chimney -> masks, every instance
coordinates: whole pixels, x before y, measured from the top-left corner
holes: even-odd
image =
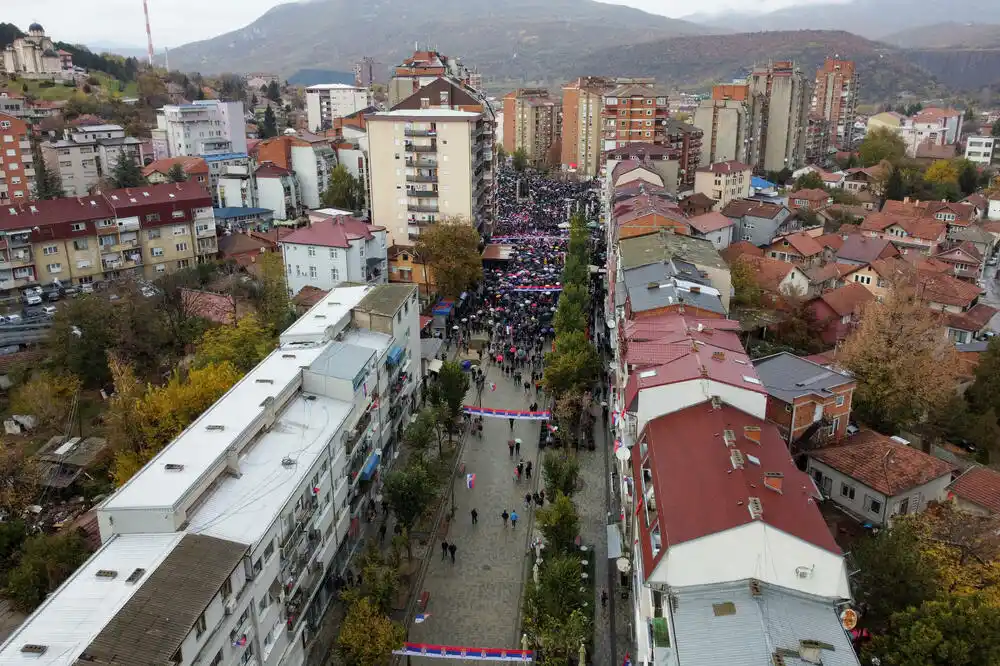
[[[783,494],[782,488],[783,482],[783,473],[777,472],[765,472],[764,483],[765,487],[779,494]]]
[[[904,196],[903,203],[905,204],[909,204],[910,202],[910,197],[908,196]]]
[[[701,293],[700,286],[691,286],[689,289],[690,293],[698,294]]]

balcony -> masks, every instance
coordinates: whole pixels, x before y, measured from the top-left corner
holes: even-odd
[[[425,155],[417,155],[416,157],[408,156],[405,161],[406,166],[411,167],[421,167],[434,168],[438,166],[437,158]]]
[[[202,238],[203,237],[211,237],[216,236],[216,229],[214,225],[207,226],[203,225],[196,225],[196,237]]]
[[[418,153],[434,153],[437,149],[436,140],[432,140],[430,144],[414,144],[410,142],[406,142],[405,149],[407,152]]]
[[[406,182],[433,183],[438,182],[438,178],[436,174],[429,175],[419,174],[406,174]]]
[[[139,240],[129,240],[127,241],[121,241],[118,243],[105,248],[107,251],[116,252],[126,251],[132,249],[139,248]]]
[[[436,137],[436,129],[432,129],[408,128],[404,128],[404,136],[417,137]]]
[[[302,577],[301,583],[295,593],[285,604],[286,625],[288,632],[293,632],[300,627],[306,606],[322,580],[323,570],[322,562],[313,562],[308,565],[306,575]]]
[[[428,197],[437,198],[439,195],[438,191],[434,190],[407,190],[407,197]]]
[[[408,202],[407,207],[408,212],[419,213],[436,213],[440,212],[438,206],[428,206],[409,204]]]
[[[216,239],[214,238],[205,238],[197,240],[197,254],[213,254],[218,251]]]
[[[358,443],[366,434],[372,419],[372,411],[368,409],[359,419],[357,423],[351,431],[344,433],[342,442],[345,448],[346,455],[350,456]]]
[[[5,268],[9,269],[30,266],[34,265],[33,252],[14,251],[10,256],[9,260],[0,266],[0,268]]]

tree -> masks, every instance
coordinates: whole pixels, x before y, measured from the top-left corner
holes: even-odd
[[[518,148],[511,154],[513,167],[517,172],[522,172],[528,167],[529,163],[527,152],[522,148]]]
[[[886,198],[888,199],[900,201],[904,199],[906,195],[906,186],[901,168],[893,166],[889,168],[888,175],[884,189]]]
[[[433,272],[438,291],[445,298],[456,298],[475,284],[482,277],[482,260],[479,247],[481,239],[477,230],[468,222],[458,219],[450,219],[441,221],[421,231],[416,244],[416,252]]]
[[[574,283],[564,282],[562,291],[559,297],[558,306],[553,321],[553,325],[558,334],[573,331],[583,331],[587,325],[589,299],[586,286],[581,286]]]
[[[281,92],[280,87],[277,81],[272,81],[267,85],[266,92],[266,97],[271,100],[276,102],[281,100]]]
[[[79,533],[72,532],[63,534],[33,536],[25,541],[22,555],[19,564],[9,572],[5,592],[16,608],[24,612],[31,612],[87,559],[89,555],[86,543]]]
[[[360,178],[356,177],[342,164],[338,164],[331,172],[327,189],[323,192],[322,203],[326,206],[356,212],[360,212],[364,206],[365,196],[364,188]]]
[[[450,361],[443,363],[438,373],[436,387],[440,402],[445,406],[448,420],[448,430],[450,435],[453,424],[459,419],[470,384],[469,376],[463,372],[459,363]]]
[[[983,594],[967,596],[950,595],[940,600],[926,601],[918,606],[906,607],[892,617],[890,631],[876,636],[863,652],[868,660],[876,657],[886,666],[971,666],[1000,663],[1000,614],[996,605]]]
[[[37,500],[41,479],[40,470],[32,458],[25,455],[18,447],[8,444],[0,444],[0,511],[8,518],[16,518],[22,516],[26,508]]]
[[[978,189],[980,176],[975,164],[966,159],[957,160],[958,172],[958,181],[957,183],[962,194],[966,196],[973,194]]]
[[[42,371],[35,374],[24,384],[13,390],[11,397],[11,408],[14,413],[31,415],[35,417],[42,428],[65,428],[76,397],[81,387],[80,379],[70,374],[57,374],[47,371]]]
[[[263,120],[260,126],[259,135],[261,139],[276,137],[278,133],[276,116],[271,106],[269,104],[265,110]]]
[[[271,331],[261,323],[256,315],[248,314],[238,320],[234,326],[220,326],[206,330],[197,347],[194,362],[196,367],[204,367],[208,365],[229,362],[242,373],[248,372],[269,354],[274,347],[275,340]]]
[[[741,306],[751,308],[760,306],[763,292],[756,278],[756,273],[751,264],[738,258],[731,266],[731,280],[734,293],[734,302]]]
[[[37,143],[33,147],[33,156],[34,154],[33,166],[35,170],[35,194],[36,198],[44,200],[60,198],[64,196],[64,191],[62,185],[61,178],[58,170],[49,168],[44,159]]]
[[[895,280],[885,302],[871,301],[864,307],[858,327],[841,347],[840,363],[854,375],[858,382],[854,403],[861,418],[879,431],[892,432],[901,427],[911,427],[919,423],[938,406],[946,402],[955,391],[958,365],[954,345],[943,335],[939,315],[928,309],[905,278]]]
[[[824,189],[825,184],[819,173],[815,171],[811,171],[798,177],[795,181],[793,187],[793,191],[796,191],[804,189]]]
[[[569,553],[575,551],[575,540],[579,534],[580,522],[576,509],[572,501],[563,492],[557,491],[555,498],[546,506],[537,510],[535,518],[540,530],[552,552],[558,553],[562,552]]]
[[[897,133],[888,128],[877,127],[868,132],[858,148],[858,156],[864,166],[874,166],[885,160],[895,163],[906,155],[906,144]]]
[[[948,184],[957,185],[959,176],[958,170],[955,164],[949,160],[937,160],[929,166],[924,176],[924,180],[932,184],[944,185]]]
[[[986,351],[981,354],[979,362],[975,368],[973,384],[966,390],[965,396],[973,412],[982,413],[991,409],[1000,414],[1000,338],[993,338],[989,341]]]
[[[47,343],[49,366],[54,369],[68,372],[80,378],[87,388],[100,388],[111,378],[105,356],[112,347],[116,338],[113,323],[116,315],[113,304],[95,294],[85,295],[69,302],[57,311]]]
[[[403,440],[416,454],[418,462],[422,462],[424,453],[437,438],[436,429],[437,418],[433,408],[425,408],[418,412],[415,419],[404,429]]]
[[[543,379],[545,390],[557,397],[574,389],[582,391],[591,386],[600,372],[600,361],[593,346],[582,331],[571,331],[561,334],[556,340],[555,349],[547,355]]]
[[[1000,137],[1000,119],[996,120],[991,127],[991,136],[996,137]]]
[[[280,334],[295,318],[288,292],[284,266],[281,255],[273,252],[262,255],[257,262],[259,277],[251,292],[251,300],[255,306],[261,323],[269,327],[275,335]]]
[[[410,530],[429,505],[434,496],[434,483],[426,468],[421,464],[410,464],[404,469],[391,472],[386,477],[383,490],[383,494],[391,509],[399,522],[405,529]]]
[[[115,188],[129,188],[142,186],[147,184],[146,180],[138,163],[122,150],[119,153],[117,161],[111,172],[110,180]]]
[[[562,393],[557,397],[554,412],[559,428],[558,432],[563,443],[567,446],[571,446],[575,448],[578,444],[581,419],[584,412],[584,395],[579,388],[575,387]]]
[[[370,599],[362,598],[351,604],[340,629],[337,640],[338,651],[347,666],[388,666],[393,658],[392,652],[402,646],[405,640],[405,629],[380,612]]]
[[[580,466],[579,459],[564,452],[549,451],[545,455],[542,462],[542,469],[546,487],[551,494],[562,494],[570,497],[576,492]]]
[[[186,182],[188,176],[181,164],[176,163],[168,170],[167,177],[169,182],[174,183]]]

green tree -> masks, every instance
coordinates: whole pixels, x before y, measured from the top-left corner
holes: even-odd
[[[555,498],[546,506],[537,510],[535,518],[540,530],[552,552],[558,552],[570,553],[575,551],[575,540],[579,534],[580,522],[576,508],[568,496],[557,490]]]
[[[587,325],[589,298],[586,287],[564,281],[563,290],[559,296],[558,306],[553,320],[553,324],[558,334],[574,331],[583,331]]]
[[[949,595],[942,599],[906,607],[892,616],[890,631],[877,636],[863,651],[867,660],[877,657],[884,666],[975,666],[1000,663],[1000,611],[984,594],[967,596]]]
[[[735,303],[741,306],[751,308],[760,306],[762,294],[762,290],[756,278],[756,273],[751,263],[738,258],[731,266],[731,279],[735,297]]]
[[[538,584],[535,588],[537,595],[536,600],[541,616],[563,620],[569,617],[572,612],[582,607],[584,599],[580,590],[582,569],[579,555],[575,553],[563,554],[549,554],[546,550],[546,557]]]
[[[446,407],[446,412],[448,420],[448,429],[450,434],[453,425],[457,422],[461,415],[466,395],[470,386],[469,375],[462,371],[461,367],[458,362],[449,361],[442,364],[439,371],[436,386],[438,395],[442,404]]]
[[[543,383],[547,391],[558,398],[564,393],[576,389],[582,392],[592,385],[600,371],[600,361],[593,346],[582,331],[568,331],[557,337],[554,350],[546,355],[546,365],[543,377]]]
[[[125,154],[124,150],[121,150],[116,163],[111,172],[110,180],[115,188],[129,188],[142,186],[147,184],[146,180],[138,163],[129,156]]]
[[[116,339],[114,322],[116,315],[115,306],[106,299],[94,294],[86,294],[68,302],[57,311],[47,343],[49,365],[54,369],[67,371],[80,378],[87,388],[99,388],[109,381],[110,375],[105,353],[113,347]]]
[[[520,172],[524,171],[528,166],[529,162],[527,152],[522,148],[518,148],[511,154],[513,167],[516,171]]]
[[[580,467],[579,459],[564,452],[550,451],[544,455],[542,463],[543,478],[550,495],[562,494],[568,497],[573,495],[577,489]]]
[[[195,367],[201,367],[228,361],[242,373],[248,372],[269,354],[274,347],[276,341],[271,331],[261,323],[256,315],[248,314],[237,321],[234,326],[219,326],[206,331],[197,346],[195,356]]]
[[[276,102],[281,100],[281,92],[280,87],[277,81],[271,81],[267,86],[266,93],[266,97],[271,100]]]
[[[812,171],[798,177],[795,181],[793,187],[793,191],[796,191],[804,189],[824,189],[825,184],[822,178],[818,172]]]
[[[872,166],[880,164],[884,159],[894,163],[904,157],[906,153],[905,143],[899,135],[891,129],[878,127],[868,132],[865,138],[858,147],[858,154],[863,166]]]
[[[288,291],[284,265],[280,254],[271,252],[260,256],[257,263],[259,276],[251,291],[251,298],[262,324],[267,325],[277,336],[294,321],[295,317]]]
[[[434,408],[424,408],[418,412],[415,419],[408,424],[403,434],[403,441],[416,453],[418,462],[422,462],[425,452],[437,437],[436,431],[437,419]]]
[[[60,198],[64,196],[64,191],[62,185],[61,178],[58,170],[50,169],[44,160],[37,142],[33,147],[33,154],[34,156],[33,165],[35,172],[35,194],[36,198],[44,200]]]
[[[338,653],[347,666],[388,666],[393,658],[392,651],[403,646],[405,639],[405,629],[382,613],[370,599],[362,598],[351,604],[341,626],[337,641]]]
[[[22,555],[19,564],[9,572],[5,593],[17,609],[23,612],[31,612],[88,558],[89,553],[85,540],[76,532],[62,534],[33,536],[25,542]]]
[[[996,137],[1000,137],[1000,120],[996,120],[993,124],[991,128],[991,136]]]
[[[976,413],[983,413],[990,410],[1000,414],[1000,338],[994,337],[989,342],[986,351],[981,354],[975,370],[973,384],[965,391],[965,396],[972,411]]]
[[[174,163],[169,170],[167,174],[168,182],[175,183],[185,182],[188,177],[180,163]]]
[[[19,518],[0,522],[0,585],[6,586],[7,573],[18,563],[24,543],[28,537],[27,527],[24,521]]]
[[[962,194],[966,196],[973,194],[978,189],[979,183],[979,174],[975,164],[968,160],[964,159],[960,159],[955,161],[958,171],[958,177],[957,184]]]
[[[404,469],[391,472],[386,476],[383,492],[385,499],[399,522],[408,532],[428,507],[435,494],[434,482],[424,465],[416,463],[409,465]]]
[[[23,515],[26,508],[31,505],[36,503],[41,483],[41,476],[40,469],[33,458],[24,454],[20,447],[12,444],[0,444],[0,509],[6,517],[17,517]]]
[[[885,195],[887,199],[900,201],[905,198],[907,191],[906,184],[903,177],[903,173],[901,168],[894,166],[890,168],[885,187]]]
[[[322,199],[324,206],[355,212],[360,212],[364,206],[365,196],[364,188],[360,178],[356,177],[342,164],[338,164],[331,172],[327,189],[323,192]]]
[[[456,298],[475,284],[482,277],[482,259],[479,247],[481,240],[479,233],[468,221],[457,219],[448,219],[439,222],[421,231],[415,247],[417,253],[431,270],[439,293],[445,298]]]
[[[271,106],[268,106],[265,110],[263,120],[259,127],[259,137],[262,139],[276,137],[278,133],[276,116]]]

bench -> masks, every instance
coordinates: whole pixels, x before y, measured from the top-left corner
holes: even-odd
[[[418,599],[418,609],[422,612],[426,610],[430,595],[429,591],[424,590],[420,595]]]

